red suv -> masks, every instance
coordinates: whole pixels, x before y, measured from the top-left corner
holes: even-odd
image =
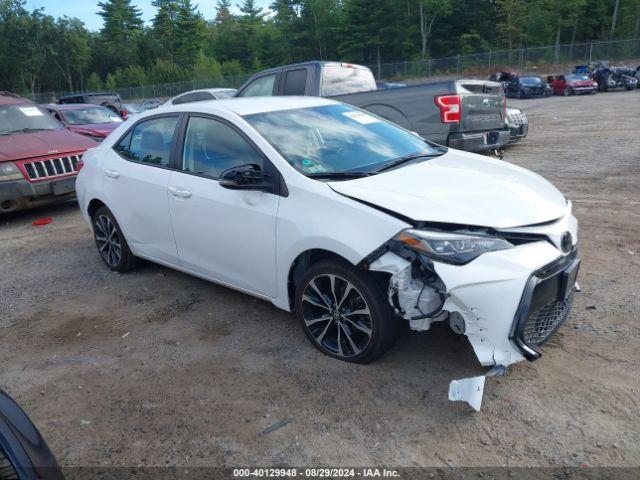
[[[67,130],[44,109],[29,100],[7,92],[0,92],[0,213],[15,211],[63,199],[72,198],[75,194],[75,178],[82,165],[81,156],[88,149],[98,144],[87,137]]]

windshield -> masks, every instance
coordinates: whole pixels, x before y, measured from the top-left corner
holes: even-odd
[[[45,111],[36,105],[25,104],[21,105],[0,105],[0,134],[7,134],[31,130],[56,130],[63,127]]]
[[[573,81],[587,81],[591,80],[585,75],[580,75],[576,74],[574,75],[569,75],[567,78],[568,80]]]
[[[122,121],[123,120],[108,109],[104,107],[94,106],[96,107],[90,107],[65,110],[62,113],[67,123],[71,125],[100,124],[113,123]]]
[[[430,145],[416,136],[382,119],[346,105],[336,104],[308,108],[277,111],[248,115],[244,117],[262,136],[276,148],[291,165],[305,175],[353,172],[372,172],[401,157],[415,154],[434,155],[444,153],[444,149]]]
[[[537,77],[523,77],[519,79],[522,84],[526,84],[533,85],[542,83],[541,79]]]

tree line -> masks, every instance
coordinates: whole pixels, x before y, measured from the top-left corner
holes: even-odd
[[[267,11],[257,7],[254,0],[243,0],[237,5],[239,13],[233,13],[231,0],[217,0],[215,19],[205,19],[191,0],[154,0],[155,17],[146,25],[140,11],[131,0],[104,0],[98,4],[96,13],[104,20],[100,31],[91,31],[77,18],[49,16],[44,9],[27,10],[25,0],[0,0],[0,89],[22,92],[96,90],[189,80],[201,80],[245,74],[270,66],[312,59],[340,60],[368,64],[376,64],[482,52],[499,48],[509,49],[603,39],[640,37],[640,0],[274,0]]]

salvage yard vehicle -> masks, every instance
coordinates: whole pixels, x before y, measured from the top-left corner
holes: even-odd
[[[126,114],[123,115],[122,101],[120,95],[114,92],[84,92],[86,93],[66,95],[58,98],[58,104],[91,104],[100,105],[107,108],[116,114],[122,117],[126,117]]]
[[[82,164],[81,159],[85,150],[94,147],[97,143],[83,135],[67,130],[43,108],[20,96],[5,92],[0,92],[0,213],[10,212],[71,198],[75,195],[75,180],[77,172]]]
[[[203,89],[186,92],[171,99],[164,103],[164,105],[175,105],[183,103],[187,103],[211,100],[226,99],[234,97],[237,93],[237,89],[227,88],[211,88],[209,89]]]
[[[500,84],[487,81],[462,79],[413,85],[396,84],[393,88],[378,89],[374,76],[369,68],[353,64],[318,61],[313,61],[265,70],[251,77],[239,90],[237,97],[296,95],[329,97],[358,107],[380,116],[418,134],[427,140],[454,148],[470,151],[491,151],[501,149],[509,140],[509,132],[504,125],[505,96]]]
[[[322,353],[344,361],[363,363],[374,361],[392,346],[402,318],[416,331],[428,330],[433,322],[448,322],[455,333],[466,335],[482,365],[504,368],[512,363],[540,358],[541,347],[565,320],[571,308],[579,264],[577,257],[577,221],[571,212],[573,206],[555,187],[537,174],[499,160],[436,145],[377,116],[343,103],[321,98],[234,99],[178,105],[143,114],[134,122],[123,124],[98,147],[87,152],[78,180],[78,199],[82,215],[92,229],[99,254],[108,268],[121,272],[131,270],[141,257],[262,298],[285,310],[294,311],[307,337]],[[449,397],[479,408],[485,376],[452,382]]]
[[[593,79],[597,83],[599,91],[608,91],[613,89],[622,88],[626,90],[632,90],[638,86],[638,80],[633,69],[623,65],[615,67],[608,64],[608,62],[601,61],[595,62],[587,66],[588,71]],[[584,73],[586,66],[575,66],[574,73]]]
[[[528,129],[529,125],[528,120],[522,109],[511,107],[507,107],[506,114],[506,119],[505,123],[510,130],[510,143],[514,143],[519,141],[526,137],[528,133]]]
[[[547,83],[543,81],[540,77],[534,76],[514,76],[506,87],[506,95],[509,97],[515,97],[520,99],[538,97],[548,97],[550,94],[550,90]]]
[[[124,120],[107,108],[98,105],[86,104],[70,104],[68,105],[47,105],[46,108],[53,116],[70,130],[83,135],[87,136],[95,141],[100,142]]]
[[[571,74],[567,75],[558,75],[553,78],[551,85],[554,94],[567,96],[576,94],[594,94],[597,92],[598,86],[597,82],[593,80],[586,75],[582,74]]]

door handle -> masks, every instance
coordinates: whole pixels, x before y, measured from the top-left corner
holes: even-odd
[[[119,178],[120,174],[117,171],[109,169],[105,169],[104,172],[107,177],[115,179]]]
[[[182,198],[187,198],[191,197],[192,193],[186,189],[170,186],[169,189],[170,193],[175,197]]]

